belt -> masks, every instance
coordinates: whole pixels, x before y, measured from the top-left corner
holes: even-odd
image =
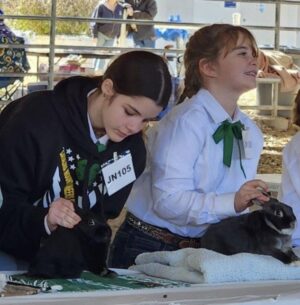
[[[129,212],[127,212],[126,218],[126,222],[131,226],[140,231],[153,238],[163,242],[177,247],[178,248],[185,248],[189,247],[194,248],[200,248],[200,238],[193,238],[183,237],[179,235],[173,233],[166,229],[163,229],[149,224],[139,219]]]

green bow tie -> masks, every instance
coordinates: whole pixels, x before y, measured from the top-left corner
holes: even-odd
[[[242,130],[244,129],[244,125],[239,121],[235,122],[236,123],[231,123],[227,120],[226,120],[222,122],[222,123],[217,129],[213,135],[213,139],[217,145],[223,138],[224,143],[223,154],[223,162],[226,166],[230,167],[231,165],[233,146],[234,136],[237,140],[237,142],[239,151],[240,165],[243,173],[246,178],[246,176],[242,165],[241,156],[240,140],[242,140]]]
[[[106,145],[103,144],[99,142],[96,143],[98,152],[100,153],[106,150]]]

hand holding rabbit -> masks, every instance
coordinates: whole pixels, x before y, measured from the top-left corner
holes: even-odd
[[[74,205],[72,201],[64,199],[65,198],[58,198],[58,199],[54,201],[51,205],[48,213],[46,217],[48,227],[51,232],[55,230],[58,226],[62,226],[68,228],[72,228],[77,224],[79,223],[81,219],[75,212]]]
[[[234,207],[236,212],[238,213],[243,211],[249,207],[253,205],[252,199],[256,199],[262,202],[266,202],[269,201],[269,197],[263,194],[268,191],[268,186],[264,181],[256,179],[257,180],[252,180],[247,182],[243,184],[237,193],[236,193],[234,201]]]

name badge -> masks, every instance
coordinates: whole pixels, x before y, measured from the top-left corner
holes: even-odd
[[[109,196],[115,193],[127,185],[131,183],[136,180],[136,178],[132,161],[132,157],[130,151],[127,151],[125,155],[114,156],[114,159],[102,165],[102,172],[107,190]]]
[[[242,130],[243,143],[244,155],[246,159],[251,159],[255,157],[255,154],[252,140],[249,137],[249,132],[246,128],[246,130]]]

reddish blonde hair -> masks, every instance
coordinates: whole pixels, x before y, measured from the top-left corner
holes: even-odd
[[[228,24],[211,24],[213,25],[206,26],[196,31],[190,38],[186,46],[186,49],[184,55],[185,77],[184,85],[185,87],[179,102],[180,102],[186,97],[190,97],[197,93],[203,86],[203,79],[199,69],[199,62],[202,58],[212,62],[216,60],[221,53],[221,52],[225,50],[225,55],[233,49],[236,45],[241,34],[244,40],[249,40],[252,46],[254,56],[257,57],[258,53],[258,48],[254,36],[246,28],[239,26],[235,26]]]

